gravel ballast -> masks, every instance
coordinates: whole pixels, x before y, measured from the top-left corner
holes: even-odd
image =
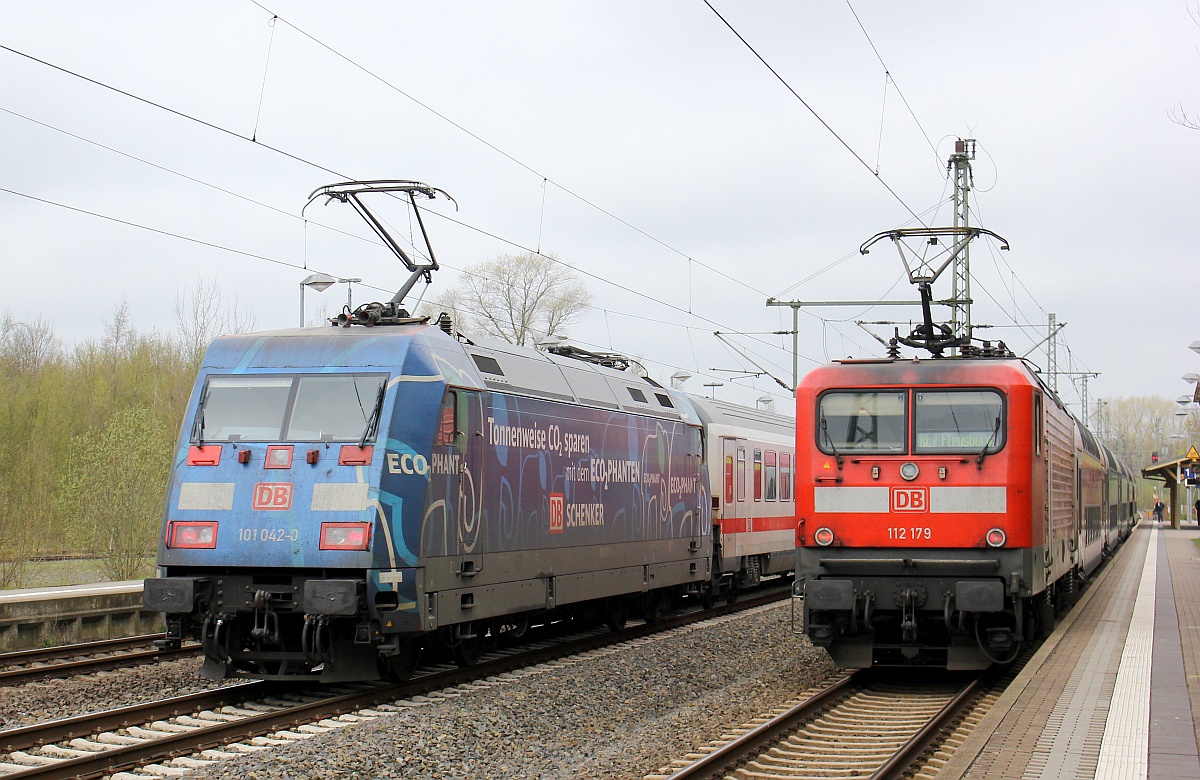
[[[218,762],[191,775],[206,780],[267,780],[273,778],[641,778],[817,683],[834,668],[827,655],[791,632],[790,610],[786,602],[680,630],[666,638],[650,639],[498,678],[402,706],[403,711],[268,750]]]

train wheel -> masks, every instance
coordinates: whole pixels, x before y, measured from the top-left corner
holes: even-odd
[[[394,682],[406,682],[411,678],[416,669],[420,651],[419,645],[411,641],[401,640],[398,653],[390,656],[380,656],[378,660],[380,671],[384,679]]]
[[[464,623],[457,627],[459,631],[459,638],[452,648],[452,655],[457,665],[464,668],[474,666],[478,661],[484,649],[484,638],[483,633],[487,632],[485,626],[478,626],[474,623]]]
[[[653,624],[662,622],[665,618],[670,606],[669,595],[658,593],[652,593],[648,595],[644,611],[644,618],[647,623]]]
[[[611,599],[605,602],[604,613],[604,621],[607,628],[611,631],[616,632],[621,630],[626,626],[628,615],[628,608],[624,599]]]
[[[1037,606],[1036,611],[1038,626],[1042,638],[1048,638],[1053,631],[1055,623],[1055,611],[1052,599],[1045,592],[1037,601]]]
[[[498,622],[496,631],[498,640],[499,635],[504,635],[513,640],[519,640],[525,636],[529,628],[529,617],[527,612],[519,615],[506,618]]]

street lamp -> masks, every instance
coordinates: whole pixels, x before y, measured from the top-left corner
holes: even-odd
[[[310,287],[319,292],[323,292],[335,283],[347,283],[347,306],[353,312],[352,297],[352,283],[361,282],[362,278],[339,278],[320,273],[313,273],[300,282],[300,327],[304,327],[304,299],[305,287]]]

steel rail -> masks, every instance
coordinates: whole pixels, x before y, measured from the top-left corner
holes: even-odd
[[[926,750],[935,741],[946,725],[955,718],[984,686],[984,676],[979,676],[967,685],[915,734],[890,758],[867,779],[870,780],[897,780]]]
[[[812,716],[828,704],[846,692],[848,688],[861,682],[862,672],[843,677],[794,707],[775,717],[691,764],[670,775],[666,780],[690,780],[703,777],[719,777],[734,771],[738,765],[762,752],[764,748],[796,728],[797,722]]]
[[[160,633],[105,639],[73,644],[4,652],[0,654],[0,667],[58,659],[67,656],[75,656],[121,649],[149,644],[165,638],[165,633]]]
[[[178,648],[156,649],[129,652],[97,658],[88,658],[20,669],[0,670],[0,686],[11,686],[51,678],[58,678],[101,671],[195,655],[201,651],[198,645],[191,644]]]
[[[20,750],[105,731],[192,713],[201,710],[212,709],[243,702],[252,696],[260,696],[279,690],[269,688],[261,681],[250,681],[245,683],[100,712],[81,715],[0,731],[0,749],[10,751]],[[1,779],[12,775],[0,775]]]

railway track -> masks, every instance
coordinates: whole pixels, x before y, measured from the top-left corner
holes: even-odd
[[[463,686],[496,684],[493,678],[522,673],[525,669],[628,642],[649,639],[653,635],[785,599],[790,589],[781,588],[712,610],[675,616],[657,623],[632,626],[615,633],[599,627],[552,640],[531,638],[524,646],[490,654],[479,665],[464,669],[443,665],[422,668],[412,682],[396,685],[380,684],[303,689],[262,682],[249,682],[206,692],[0,732],[0,779],[100,777],[139,767],[151,773],[172,774],[238,753],[251,752],[349,725],[358,720],[386,717],[405,708],[391,703]]]
[[[957,719],[987,685],[984,677],[948,677],[944,672],[935,677],[884,675],[872,672],[861,672],[843,677],[737,730],[728,738],[677,761],[645,780],[706,780],[714,778],[771,778],[775,780],[812,780],[831,777],[896,778],[930,748],[937,735]]]
[[[162,633],[112,639],[63,646],[17,651],[0,654],[0,686],[18,685],[34,681],[94,672],[194,655],[200,651],[198,645],[190,643],[176,649],[160,649],[152,647],[153,642],[163,638]]]

